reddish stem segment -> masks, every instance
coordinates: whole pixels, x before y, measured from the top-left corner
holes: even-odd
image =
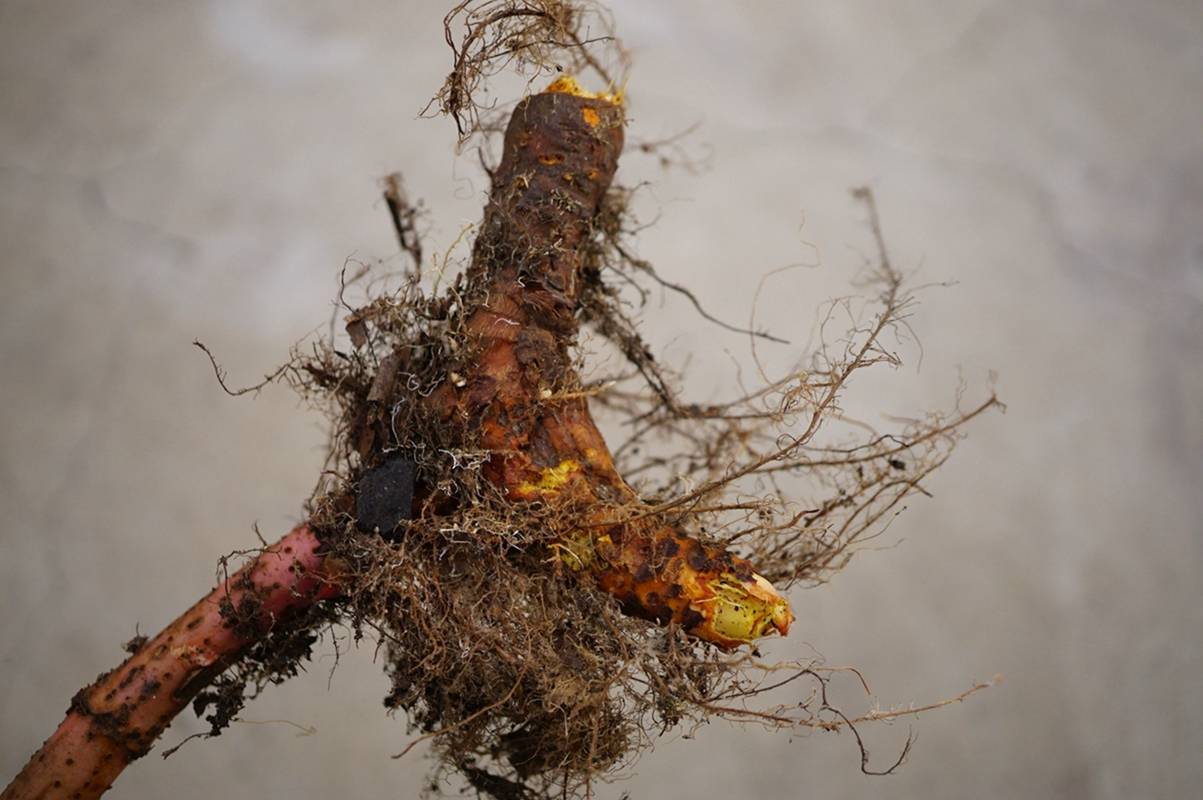
[[[74,697],[65,719],[0,796],[0,800],[24,800],[62,798],[97,798],[108,789],[127,764],[148,752],[157,737],[203,687],[284,617],[338,594],[337,586],[324,573],[320,543],[308,526],[302,524],[271,546],[139,648],[119,668],[104,674]]]
[[[622,522],[622,510],[637,512],[647,507],[621,475],[578,387],[573,355],[590,233],[616,169],[623,142],[624,111],[618,103],[580,92],[575,82],[560,80],[543,93],[525,98],[515,109],[505,135],[503,157],[492,177],[492,191],[468,276],[468,286],[484,288],[485,301],[465,320],[470,344],[455,371],[463,380],[448,380],[430,396],[429,403],[493,454],[482,472],[513,501],[559,504],[579,522],[558,544],[565,564],[591,573],[600,588],[618,598],[625,612],[664,624],[675,623],[694,636],[729,649],[774,632],[785,634],[794,618],[785,599],[748,562],[649,515]]]

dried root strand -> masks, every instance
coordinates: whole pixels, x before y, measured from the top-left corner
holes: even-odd
[[[477,133],[496,132],[505,120],[488,95],[488,80],[511,70],[533,81],[551,74],[591,74],[613,89],[618,87],[612,68],[626,69],[627,55],[613,34],[611,15],[598,3],[557,0],[467,0],[454,6],[444,19],[444,37],[454,56],[453,68],[439,91],[422,112],[426,114],[435,109],[454,120],[462,143]],[[607,52],[596,55],[590,48],[601,44]],[[610,69],[603,61],[612,62]]]

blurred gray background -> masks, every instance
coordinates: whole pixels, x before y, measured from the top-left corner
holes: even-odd
[[[877,423],[950,404],[963,377],[967,403],[984,396],[992,369],[1009,413],[982,418],[946,468],[887,534],[888,550],[863,554],[829,586],[796,594],[797,632],[767,649],[773,657],[822,655],[863,669],[882,707],[933,701],[1001,672],[1006,682],[959,706],[869,732],[874,758],[887,763],[912,728],[920,738],[908,762],[893,778],[864,778],[849,735],[795,736],[712,723],[690,739],[671,736],[601,797],[1051,797],[1195,797],[1203,774],[1203,9],[1198,2],[821,1],[746,3],[613,2],[619,29],[634,52],[629,140],[659,139],[700,121],[692,146],[710,162],[703,173],[662,172],[653,158],[628,156],[622,178],[653,181],[643,208],[661,219],[640,237],[641,251],[723,317],[746,321],[759,277],[782,265],[821,262],[771,278],[756,318],[801,344],[823,299],[847,293],[865,238],[848,187],[873,186],[896,261],[923,282],[952,282],[923,293],[913,321],[925,347],[902,370],[854,385],[848,410]],[[290,344],[328,323],[338,270],[348,256],[395,265],[396,248],[375,181],[396,168],[430,209],[428,250],[445,248],[479,212],[484,186],[473,159],[454,157],[450,122],[415,118],[448,69],[439,3],[385,2],[2,0],[0,25],[0,781],[7,780],[58,722],[73,692],[121,658],[120,641],[161,626],[210,587],[217,555],[252,543],[251,524],[282,533],[297,517],[322,461],[322,421],[281,387],[241,401],[224,397],[191,339],[207,341],[239,384],[251,382],[283,359]],[[420,755],[390,760],[408,741],[403,720],[384,715],[385,679],[367,646],[346,655],[331,678],[331,649],[305,675],[255,701],[243,716],[316,727],[308,737],[287,724],[244,724],[164,760],[152,754],[118,781],[116,798],[407,797],[419,792],[427,766]],[[649,308],[644,332],[672,362],[691,360],[690,392],[708,399],[731,389],[732,359],[750,364],[747,341],[708,324],[671,296]],[[165,735],[168,746],[202,727],[188,712]],[[785,364],[797,348],[761,348],[770,363]],[[868,703],[843,685],[849,706]]]

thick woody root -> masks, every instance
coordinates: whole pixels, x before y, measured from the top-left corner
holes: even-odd
[[[493,779],[514,780],[536,792],[572,795],[650,744],[650,732],[706,715],[698,700],[725,689],[734,675],[723,651],[787,629],[792,619],[787,602],[744,559],[688,534],[678,520],[657,516],[621,475],[587,405],[575,351],[584,295],[598,290],[599,212],[614,174],[623,138],[623,109],[615,97],[590,95],[565,78],[517,105],[508,127],[501,162],[491,174],[492,191],[467,269],[440,298],[425,298],[412,283],[351,313],[352,353],[326,351],[304,364],[315,398],[333,397],[339,409],[335,470],[347,483],[318,498],[312,522],[352,573],[346,613],[353,629],[371,628],[383,642],[394,687],[385,704],[404,712],[412,727],[433,741],[440,762],[480,788]],[[389,472],[398,457],[414,462],[413,517],[382,538],[362,532],[353,494]]]
[[[599,271],[613,265],[612,182],[623,139],[621,98],[584,93],[571,79],[562,79],[516,106],[469,265],[442,297],[423,297],[416,278],[351,313],[351,349],[322,345],[277,372],[334,412],[335,428],[326,482],[313,499],[309,520],[77,697],[64,723],[2,798],[98,796],[192,698],[220,709],[208,718],[216,731],[235,714],[245,686],[288,675],[307,655],[303,634],[338,614],[359,635],[367,627],[380,637],[393,687],[385,705],[403,711],[421,739],[433,738],[441,770],[456,771],[480,791],[500,797],[573,796],[647,746],[656,733],[718,714],[783,726],[852,725],[819,718],[803,705],[800,719],[742,710],[735,701],[764,691],[747,668],[754,656],[725,652],[790,628],[791,608],[767,579],[795,580],[840,568],[860,535],[882,520],[946,457],[959,426],[988,407],[848,450],[805,449],[853,370],[893,358],[878,342],[906,305],[883,250],[884,309],[846,359],[748,395],[726,420],[723,408],[690,410],[663,399],[633,438],[687,421],[694,455],[711,473],[700,489],[653,507],[624,478],[593,419],[574,350],[582,319],[613,340],[642,373],[651,364],[628,321],[610,304]],[[751,562],[686,530],[707,525],[702,496],[717,497],[738,478],[800,469],[829,471],[857,482],[808,512],[763,516],[747,531]],[[388,519],[410,518],[373,533],[358,516],[364,488],[384,475],[409,476]],[[809,422],[801,435],[778,436],[794,408],[806,408]],[[781,410],[764,413],[754,404],[771,392],[782,395]],[[340,593],[337,610],[316,601]]]
[[[483,473],[513,501],[563,505],[569,524],[558,543],[567,564],[593,575],[601,588],[618,598],[627,612],[665,624],[674,622],[699,638],[727,648],[753,641],[771,631],[787,632],[792,616],[786,600],[745,561],[653,520],[621,521],[645,511],[640,499],[621,477],[582,397],[571,392],[580,386],[569,349],[576,341],[579,300],[586,278],[583,267],[594,220],[613,175],[622,145],[622,105],[615,98],[584,93],[571,78],[562,78],[517,106],[506,134],[502,162],[493,177],[493,190],[468,277],[470,293],[476,285],[483,289],[483,303],[467,318],[468,355],[452,371],[465,381],[447,380],[430,399],[441,415],[492,454]]]
[[[1,795],[2,800],[72,798],[79,800],[101,796],[129,763],[145,754],[174,717],[212,680],[255,643],[271,635],[320,600],[337,595],[336,584],[324,574],[320,543],[308,526],[301,525],[266,550],[152,638],[131,643],[136,649],[121,666],[105,674],[75,695],[65,719]]]

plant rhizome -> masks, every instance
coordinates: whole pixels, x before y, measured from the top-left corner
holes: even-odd
[[[841,418],[840,398],[860,370],[897,367],[912,300],[887,253],[871,193],[857,189],[875,251],[860,275],[863,300],[832,304],[853,320],[784,375],[722,403],[698,405],[679,397],[677,375],[652,356],[634,321],[651,283],[697,299],[636,255],[630,189],[612,182],[624,136],[624,100],[613,74],[626,60],[597,8],[547,0],[502,1],[458,5],[446,20],[455,66],[436,102],[457,121],[462,144],[478,144],[491,182],[490,199],[465,268],[452,279],[446,257],[433,277],[423,257],[419,208],[409,202],[397,177],[387,180],[384,194],[410,268],[390,276],[344,273],[339,299],[348,338],[308,345],[277,373],[332,416],[330,457],[309,509],[344,595],[272,634],[197,698],[216,730],[231,720],[249,692],[292,674],[326,624],[378,640],[393,687],[385,702],[432,742],[440,771],[457,772],[479,792],[505,798],[572,795],[621,768],[662,732],[717,716],[785,728],[849,729],[890,712],[851,718],[827,701],[831,672],[815,661],[764,663],[754,647],[758,636],[787,629],[793,617],[780,591],[823,583],[886,524],[949,456],[964,423],[999,403],[992,395],[975,407],[926,416],[884,434]],[[481,99],[487,79],[514,65],[530,80],[561,76],[511,109]],[[626,370],[589,381],[577,334],[583,326],[617,353]],[[594,414],[621,418],[629,435],[618,445],[605,442],[594,423]],[[771,688],[811,681],[785,705],[757,705]],[[606,94],[586,93],[567,73],[591,74],[608,86]],[[499,162],[488,156],[508,115]],[[783,478],[811,487],[801,495],[780,488]],[[833,312],[816,323],[826,333],[836,322]]]

